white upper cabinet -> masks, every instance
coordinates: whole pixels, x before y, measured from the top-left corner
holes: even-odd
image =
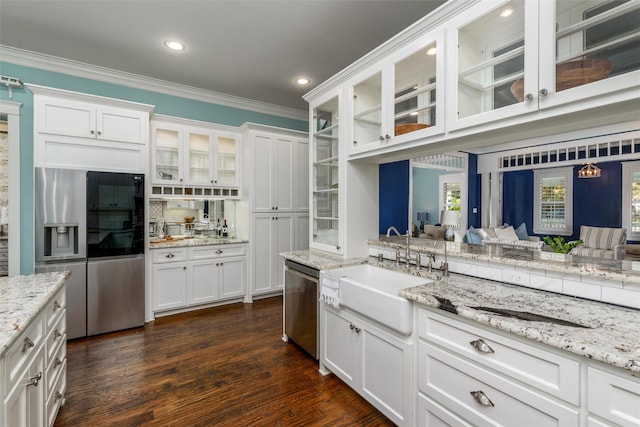
[[[478,125],[519,115],[562,106],[554,115],[602,106],[635,98],[640,87],[640,47],[638,25],[640,3],[633,1],[606,2],[602,0],[577,1],[569,0],[544,1],[534,0],[517,0],[505,1],[485,0],[454,17],[446,24],[448,41],[447,126],[449,131]]]
[[[349,145],[349,154],[356,154],[368,151],[383,149],[388,146],[398,144],[444,132],[442,97],[435,96],[437,92],[443,93],[444,87],[444,42],[443,31],[437,31],[422,36],[408,45],[396,51],[376,67],[371,68],[360,74],[349,88],[349,107],[352,133]]]
[[[240,186],[238,164],[237,160],[239,155],[239,133],[213,125],[174,118],[152,120],[151,182],[158,185],[173,186],[196,186],[192,189],[184,189],[186,195],[224,195],[227,193],[210,190],[213,189],[236,188]],[[167,195],[163,189],[158,189],[163,195]],[[205,193],[204,188],[209,188]]]

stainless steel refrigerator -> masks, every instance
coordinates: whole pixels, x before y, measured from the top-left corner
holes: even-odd
[[[69,339],[144,325],[144,176],[140,174],[101,172],[44,168],[35,168],[35,247],[36,272],[71,270],[72,274],[67,284],[67,335]]]

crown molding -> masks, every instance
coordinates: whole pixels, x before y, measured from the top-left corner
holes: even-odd
[[[234,96],[134,74],[65,59],[57,57],[24,50],[0,44],[0,56],[3,62],[61,73],[108,83],[165,94],[234,108],[299,120],[308,121],[308,114],[307,110],[301,110]]]

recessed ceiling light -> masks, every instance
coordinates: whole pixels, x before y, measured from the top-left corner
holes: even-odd
[[[308,85],[310,82],[309,78],[301,77],[295,80],[296,84],[303,86]]]
[[[164,43],[165,47],[175,51],[183,51],[186,47],[181,43],[177,41],[173,40],[165,40]]]
[[[506,7],[500,12],[500,16],[503,17],[507,17],[513,14],[513,8],[509,6],[507,7]]]
[[[436,47],[432,47],[427,50],[426,54],[431,56],[436,54],[437,52],[437,51]]]

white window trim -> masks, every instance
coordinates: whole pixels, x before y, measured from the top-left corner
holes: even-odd
[[[640,172],[640,161],[622,162],[622,227],[627,229],[627,239],[633,241],[640,240],[640,232],[632,233],[631,214],[631,193],[632,177],[634,172]]]
[[[462,172],[460,173],[439,175],[439,188],[438,193],[440,215],[444,209],[444,202],[443,204],[444,196],[443,191],[444,183],[459,183],[461,192],[460,207],[460,224],[458,229],[467,230],[467,225],[468,187],[467,182],[466,173]],[[440,223],[440,218],[436,221]]]
[[[535,234],[543,234],[569,236],[573,234],[573,167],[563,167],[565,168],[542,169],[534,170],[534,188],[533,195],[534,199],[533,226],[533,230]],[[541,209],[540,202],[540,181],[544,178],[552,178],[555,177],[561,177],[565,178],[566,185],[565,192],[565,216],[566,220],[564,228],[556,228],[542,227],[540,223],[540,213]]]

